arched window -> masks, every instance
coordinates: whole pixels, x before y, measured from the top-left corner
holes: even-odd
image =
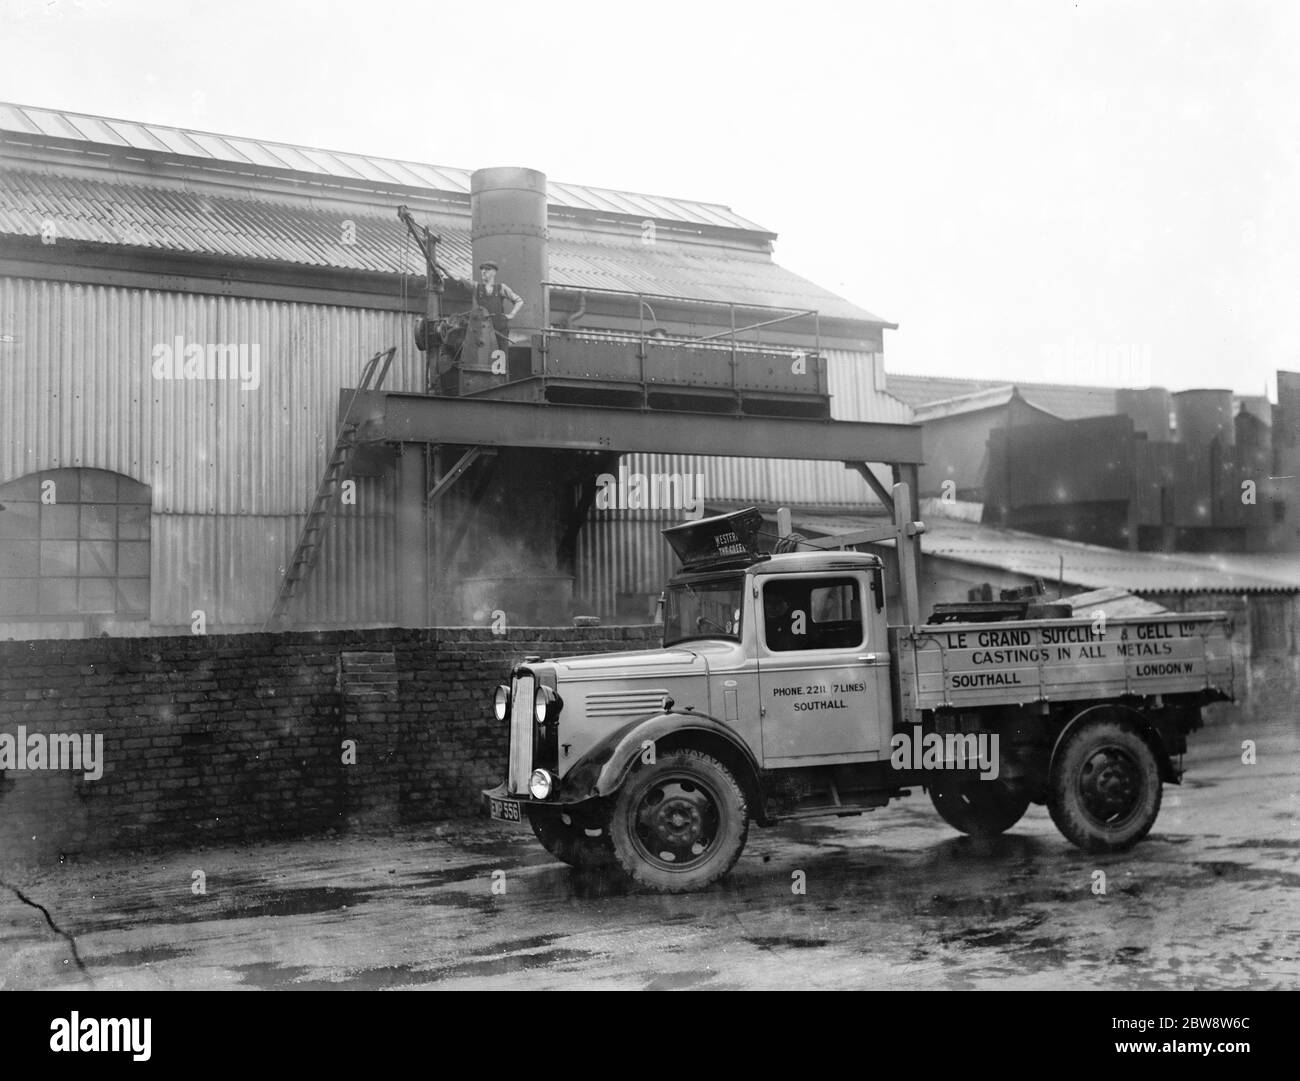
[[[34,620],[74,619],[97,616],[123,620],[149,619],[150,537],[150,488],[127,477],[98,469],[55,469],[29,475],[0,486],[0,618]]]

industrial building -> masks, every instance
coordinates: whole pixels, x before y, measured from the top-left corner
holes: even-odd
[[[720,205],[557,183],[527,169],[465,170],[16,105],[0,105],[0,546],[0,637],[31,638],[242,631],[260,628],[566,622],[574,613],[645,622],[670,560],[658,528],[723,500],[851,510],[889,498],[888,481],[915,479],[921,443],[908,406],[884,389],[883,332],[893,324],[784,269],[772,259],[774,233]],[[490,260],[521,301],[508,341],[492,339],[471,279]]]
[[[1116,416],[1006,428],[990,433],[984,520],[1046,534],[1142,551],[1250,552],[1279,551],[1300,552],[1300,520],[1297,516],[1296,416],[1300,413],[1300,375],[1278,372],[1279,403],[1264,417],[1235,402],[1229,390],[1193,389],[1170,394],[1161,388],[1120,392],[1122,412]]]
[[[926,460],[919,472],[920,496],[981,504],[985,523],[1140,552],[1300,552],[1300,502],[1296,487],[1300,469],[1300,374],[1277,372],[1278,403],[1221,389],[1112,388],[889,375],[888,391],[912,406],[914,420],[923,426]]]

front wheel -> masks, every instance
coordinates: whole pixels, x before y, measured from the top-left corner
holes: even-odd
[[[1109,718],[1086,722],[1068,737],[1052,762],[1048,806],[1053,821],[1064,836],[1080,848],[1095,853],[1121,851],[1132,846],[1149,832],[1157,817],[1161,802],[1161,780],[1159,764],[1150,746],[1133,722]]]
[[[1022,818],[1030,803],[1030,797],[1001,780],[982,780],[976,775],[956,773],[942,776],[930,783],[929,792],[932,803],[943,819],[955,829],[975,837],[986,838],[1002,834]]]
[[[529,805],[527,812],[529,821],[535,835],[549,853],[557,859],[578,869],[593,870],[612,866],[615,861],[607,823],[594,816],[575,815],[565,811],[541,811]]]
[[[747,838],[749,817],[745,796],[731,772],[714,757],[692,748],[662,753],[653,764],[640,766],[625,782],[616,799],[610,827],[615,855],[626,873],[639,884],[663,892],[676,893],[702,889],[724,876],[738,860]]]

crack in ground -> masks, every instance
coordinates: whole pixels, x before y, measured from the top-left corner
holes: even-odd
[[[75,937],[58,926],[53,919],[49,911],[42,905],[28,897],[17,887],[0,878],[0,886],[9,890],[23,903],[41,912],[50,928],[68,942],[72,956],[78,968],[89,983],[93,986],[93,982],[79,953]]]

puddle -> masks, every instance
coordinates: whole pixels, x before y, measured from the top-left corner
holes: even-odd
[[[1284,887],[1292,889],[1300,888],[1300,873],[1263,868],[1230,861],[1196,861],[1192,865],[1211,873],[1213,881],[1262,883]],[[1185,884],[1198,885],[1203,883],[1191,879]]]
[[[989,928],[983,927],[967,928],[945,935],[940,936],[939,940],[946,945],[954,944],[974,948],[985,948],[1017,945],[1021,936],[1035,929],[1048,918],[1046,913],[1038,913],[1015,923],[1003,927]]]
[[[707,982],[718,974],[712,970],[703,971],[686,971],[664,974],[653,979],[644,986],[643,990],[652,991],[678,990],[691,988]]]
[[[184,899],[171,898],[163,905],[157,901],[115,905],[113,911],[92,918],[72,921],[70,932],[78,935],[151,926],[196,924],[205,922],[317,914],[355,908],[370,900],[372,891],[346,887],[305,887],[266,891],[253,888],[238,891],[223,887],[203,896],[184,895]]]
[[[465,865],[438,871],[422,871],[410,873],[404,876],[402,884],[418,883],[423,886],[432,887],[457,884],[480,879],[490,882],[493,871],[507,869],[501,862]]]
[[[135,950],[126,950],[90,957],[85,960],[89,967],[102,967],[115,966],[130,967],[192,957],[193,953],[192,949],[163,945],[141,947]]]
[[[256,899],[250,904],[208,912],[190,920],[227,920],[306,915],[354,908],[369,900],[371,891],[351,888],[329,887],[304,887],[273,892]]]
[[[771,950],[781,948],[805,949],[826,947],[830,941],[825,939],[801,938],[790,936],[774,936],[772,937],[747,937],[745,940],[763,950]]]
[[[1040,903],[1055,903],[1080,900],[1088,895],[1083,891],[1069,891],[1061,889],[1040,889],[997,895],[957,896],[939,894],[934,896],[916,912],[921,916],[946,918],[950,917],[967,918],[979,917],[992,920],[1002,919],[1019,913],[1025,905]]]
[[[243,985],[265,990],[275,990],[288,988],[321,990],[328,989],[338,989],[339,985],[329,981],[319,980],[294,982],[313,970],[305,966],[279,965],[268,961],[231,966],[231,970],[240,974],[240,981]]]
[[[424,983],[459,977],[486,977],[513,974],[564,963],[588,960],[596,956],[588,951],[562,948],[547,950],[539,953],[523,954],[498,958],[474,960],[426,971]]]

